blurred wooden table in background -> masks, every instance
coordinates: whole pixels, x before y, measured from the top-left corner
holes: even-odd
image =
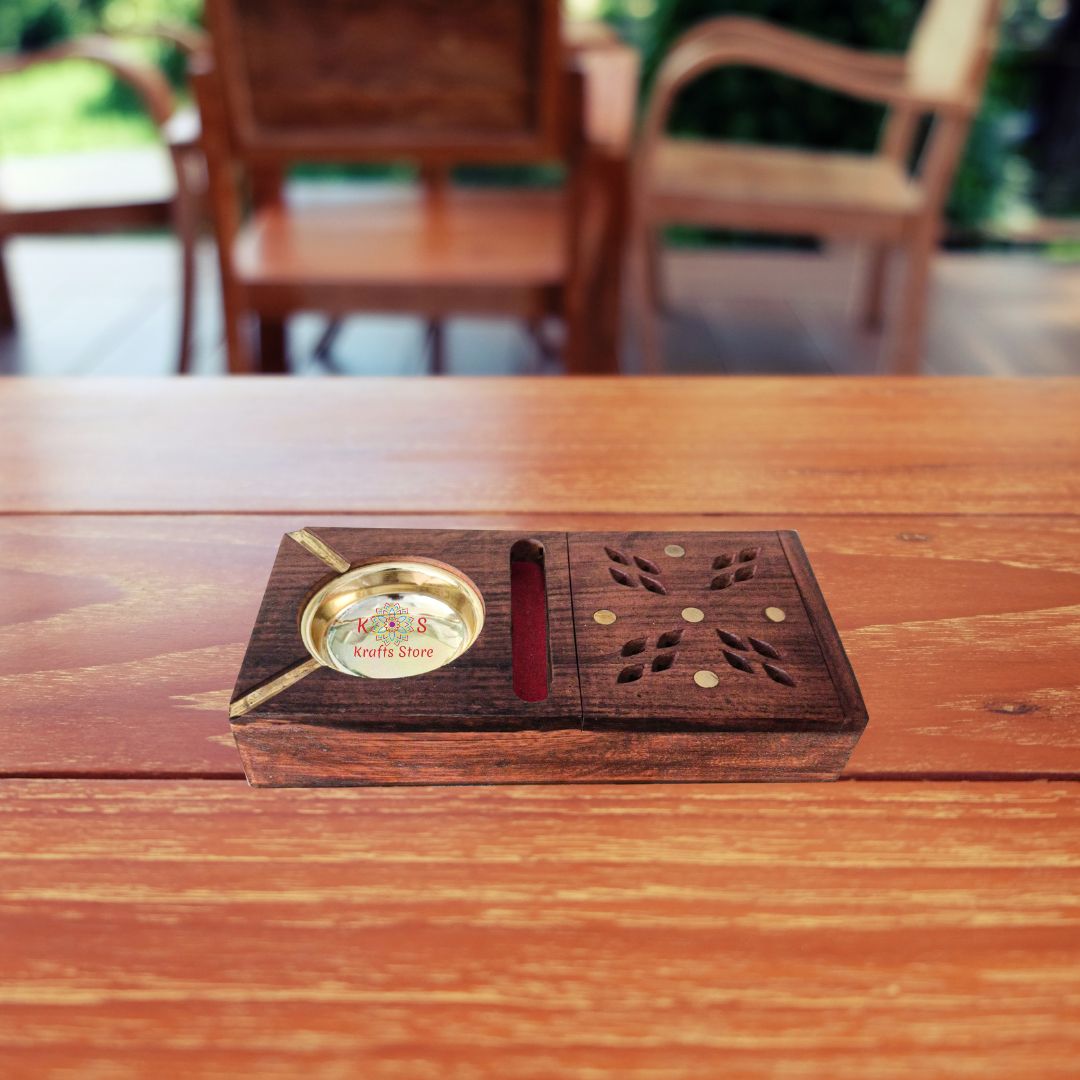
[[[1080,1051],[1080,662],[1080,383],[1068,380],[450,380],[3,382],[0,398],[0,794],[0,1070],[6,1075],[251,1075],[699,1077],[722,1074],[1068,1076]],[[314,524],[666,529],[794,528],[800,531],[862,686],[871,720],[843,781],[834,785],[614,786],[257,791],[246,788],[228,732],[225,706],[281,532]]]

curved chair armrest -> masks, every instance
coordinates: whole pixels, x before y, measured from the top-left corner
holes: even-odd
[[[908,88],[906,57],[869,53],[826,42],[755,19],[738,16],[720,16],[695,26],[677,41],[660,66],[648,106],[642,131],[646,141],[661,134],[676,93],[687,83],[707,71],[721,66],[746,65],[781,73],[869,101],[921,111],[967,109],[967,102],[930,100],[913,95]]]
[[[208,50],[210,46],[209,36],[200,28],[184,23],[173,21],[158,21],[143,25],[135,25],[108,31],[110,37],[121,39],[132,39],[145,38],[154,39],[174,46],[189,59]]]
[[[145,26],[135,26],[109,32],[109,36],[119,39],[152,39],[175,47],[182,55],[187,70],[209,52],[210,37],[200,28],[184,23],[173,21],[158,21]],[[167,145],[173,150],[184,152],[197,148],[201,137],[199,112],[194,106],[178,104],[168,121],[162,127],[162,135]]]
[[[159,22],[150,26],[146,32],[150,36],[156,37],[173,45],[189,57],[193,55],[207,51],[210,46],[209,35],[199,28],[186,24],[171,22]]]
[[[871,54],[829,43],[758,20],[737,16],[722,16],[694,26],[674,44],[658,71],[654,94],[670,99],[683,85],[710,69],[723,66],[742,65],[758,67],[799,78],[861,97],[889,104],[904,96],[904,57]]]
[[[672,51],[697,38],[722,44],[735,38],[753,39],[782,52],[799,51],[813,56],[815,60],[886,79],[903,79],[907,69],[907,57],[902,54],[869,52],[825,41],[757,18],[733,15],[713,18],[690,28],[675,44]]]
[[[119,39],[152,39],[175,47],[182,55],[185,66],[185,78],[193,64],[208,53],[210,46],[209,36],[202,29],[189,24],[175,21],[157,21],[144,26],[137,25],[108,32],[110,36]],[[162,128],[162,134],[166,143],[171,149],[183,152],[198,148],[201,136],[201,127],[198,109],[192,105],[178,104],[169,120]]]
[[[198,109],[193,105],[185,105],[177,108],[173,114],[161,129],[162,137],[169,148],[182,152],[197,149],[201,142],[201,121]]]
[[[104,66],[136,91],[152,119],[159,129],[164,127],[176,110],[175,99],[166,79],[156,67],[125,54],[110,38],[100,35],[89,35],[33,52],[0,56],[0,74],[21,71],[38,64],[73,59],[87,60]]]

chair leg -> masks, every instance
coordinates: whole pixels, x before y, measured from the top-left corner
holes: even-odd
[[[255,359],[253,353],[251,337],[251,317],[242,293],[233,277],[230,258],[223,252],[220,237],[217,242],[218,261],[221,293],[222,314],[225,334],[227,373],[231,375],[246,375],[255,371]]]
[[[314,359],[332,369],[336,367],[333,360],[332,353],[333,346],[337,339],[343,327],[343,320],[339,318],[330,318],[313,351],[312,355]]]
[[[597,373],[618,374],[621,370],[620,356],[623,339],[623,300],[626,287],[627,249],[631,226],[631,171],[629,161],[618,159],[607,162],[608,174],[605,194],[609,210],[599,264],[590,270],[598,293],[595,343],[591,369]],[[657,288],[659,288],[659,269],[657,265]]]
[[[655,310],[661,313],[667,311],[666,291],[664,287],[663,262],[663,229],[652,229],[647,231],[644,241],[645,249],[645,269],[649,299]]]
[[[445,323],[442,319],[433,318],[428,321],[425,342],[430,358],[430,370],[433,375],[441,375],[446,373]]]
[[[526,330],[534,344],[536,352],[536,370],[542,370],[545,366],[553,363],[558,360],[560,353],[559,347],[550,340],[546,323],[544,317],[533,317],[526,320]]]
[[[620,350],[623,329],[621,321],[626,259],[625,215],[621,211],[611,229],[611,236],[604,248],[599,265],[595,268],[594,277],[595,282],[592,320],[593,332],[592,356],[590,360],[590,370],[595,373],[616,374],[620,372]]]
[[[243,311],[233,309],[223,291],[227,370],[230,375],[249,375],[256,369],[250,335],[249,319]]]
[[[566,283],[562,291],[560,309],[563,331],[561,353],[564,371],[569,375],[578,375],[588,373],[590,369],[590,356],[595,339],[591,322],[592,312],[589,307],[584,273],[580,273]]]
[[[903,288],[899,306],[893,318],[893,327],[889,337],[889,370],[894,374],[920,374],[925,345],[927,306],[930,281],[930,266],[934,248],[934,232],[920,229],[905,246],[905,270]]]
[[[197,231],[196,218],[192,207],[181,207],[182,200],[178,200],[175,217],[181,257],[181,305],[177,368],[180,374],[190,374],[196,285],[196,251]]]
[[[591,331],[580,312],[568,311],[564,314],[565,328],[562,355],[565,372],[569,375],[579,375],[589,373]]]
[[[864,279],[861,283],[861,295],[858,316],[861,327],[865,330],[875,332],[880,331],[884,322],[884,301],[891,250],[887,244],[878,243],[871,246],[867,254]]]
[[[268,374],[284,374],[288,372],[286,349],[286,323],[283,318],[260,315],[258,319],[259,341],[259,356],[258,371]]]
[[[16,327],[15,310],[5,263],[3,245],[0,243],[0,332],[6,333],[13,332]]]
[[[632,266],[631,277],[632,304],[635,314],[634,323],[637,327],[639,344],[642,360],[642,370],[647,374],[659,374],[663,368],[663,356],[661,344],[662,329],[659,311],[656,306],[650,281],[650,237],[644,230],[638,229],[632,243],[631,262]]]
[[[617,269],[606,273],[601,287],[597,313],[595,356],[593,360],[593,368],[597,373],[618,374],[620,370],[619,354],[621,330],[621,302],[622,278]]]
[[[180,247],[181,301],[177,369],[180,374],[190,373],[195,302],[197,242],[202,215],[204,182],[201,152],[188,147],[173,150],[173,162],[176,181],[176,191],[171,208],[172,224]]]

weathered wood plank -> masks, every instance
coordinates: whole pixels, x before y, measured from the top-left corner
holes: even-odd
[[[605,515],[296,517],[10,517],[0,519],[0,764],[6,775],[242,775],[226,718],[227,704],[279,539],[286,530],[317,524],[575,529],[794,529],[799,531],[863,691],[871,720],[846,771],[853,776],[1080,776],[1080,672],[1073,660],[1080,631],[1080,518],[744,516],[708,517]]]
[[[642,513],[1068,513],[1080,507],[1080,382],[1067,380],[995,381],[875,379],[751,379],[343,381],[178,382],[165,392],[153,381],[9,382],[0,387],[0,512],[108,511],[408,511],[514,513],[625,512],[628,507]]]
[[[253,792],[237,782],[9,782],[0,801],[0,920],[5,975],[0,986],[0,1064],[5,1075],[286,1075],[598,1077],[805,1076],[1071,1076],[1080,1050],[1080,792],[1075,784],[885,784],[437,789]]]

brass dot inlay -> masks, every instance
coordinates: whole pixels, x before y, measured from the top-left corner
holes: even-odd
[[[712,688],[718,685],[719,679],[715,672],[705,669],[695,672],[693,677],[695,682],[699,687],[706,688]]]
[[[770,606],[765,609],[764,614],[771,622],[778,623],[786,620],[786,614],[784,610],[774,606]]]
[[[695,607],[687,607],[682,610],[681,615],[684,620],[690,623],[699,623],[704,620],[705,616],[704,612],[700,609]]]
[[[675,544],[665,545],[664,552],[667,556],[675,558],[682,558],[685,554],[685,550],[681,545]]]
[[[617,618],[614,612],[606,609],[601,609],[594,612],[593,617],[594,621],[599,624],[605,626],[613,624]]]

